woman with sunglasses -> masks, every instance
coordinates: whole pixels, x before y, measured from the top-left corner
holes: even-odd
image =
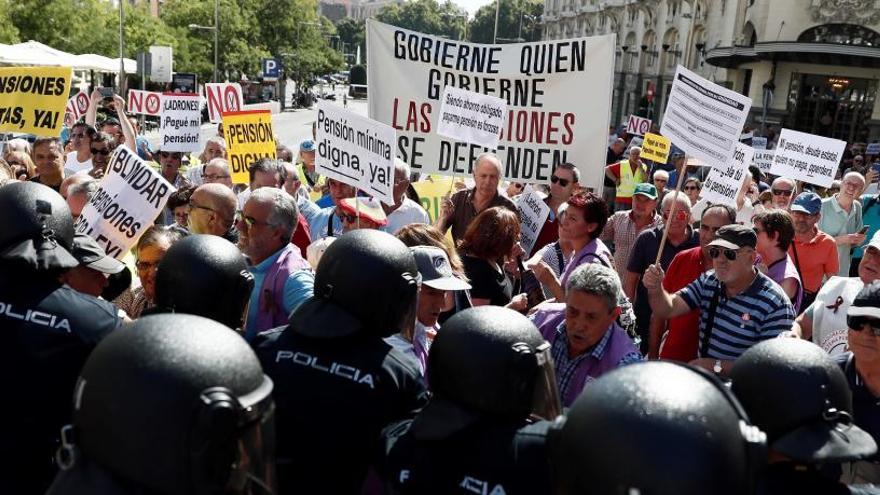
[[[699,200],[701,188],[701,184],[699,180],[695,177],[691,177],[686,180],[683,186],[683,190],[690,200],[692,206],[696,204]]]

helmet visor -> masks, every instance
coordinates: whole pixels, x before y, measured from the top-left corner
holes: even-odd
[[[545,342],[536,349],[537,364],[531,416],[552,421],[562,413],[562,408],[555,375],[555,367],[551,353],[551,345]]]
[[[276,493],[274,412],[275,408],[271,395],[273,386],[269,377],[264,377],[263,384],[250,394],[238,398],[244,410],[239,427],[238,448],[237,460],[233,466],[227,485],[225,493],[256,495]]]

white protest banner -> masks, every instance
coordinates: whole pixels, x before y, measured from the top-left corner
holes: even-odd
[[[75,224],[76,231],[93,237],[104,249],[109,256],[121,260],[135,244],[146,229],[153,224],[157,216],[162,212],[169,197],[176,189],[156,170],[139,158],[137,154],[124,146],[120,146],[114,152],[108,163],[107,172],[101,180],[98,190],[93,194]]]
[[[496,151],[503,166],[503,174],[508,180],[529,183],[548,183],[556,164],[572,162],[580,168],[582,185],[600,190],[603,182],[614,68],[615,35],[541,42],[490,45],[461,42],[414,32],[367,19],[369,100],[368,109],[370,118],[390,125],[398,131],[395,153],[410,165],[414,172],[467,175],[471,173],[474,160],[488,149],[479,145],[451,140],[437,134],[443,90],[449,86],[499,97],[507,102],[507,113]]]
[[[630,115],[627,124],[626,133],[643,136],[650,131],[652,122],[650,119],[644,118],[634,115]]]
[[[65,108],[64,124],[69,128],[70,128],[87,112],[90,101],[89,96],[83,91],[81,91],[69,99]]]
[[[243,110],[244,104],[244,100],[240,84],[236,83],[207,83],[205,86],[205,95],[210,122],[215,123],[221,122],[223,113],[237,112]]]
[[[550,213],[550,208],[543,200],[543,196],[528,185],[523,191],[517,199],[516,203],[518,208],[521,221],[520,242],[526,256],[530,255],[539,234]]]
[[[162,93],[141,90],[129,89],[127,106],[129,113],[155,116],[159,116],[161,112],[161,101]]]
[[[758,167],[762,173],[766,174],[770,172],[775,152],[774,150],[756,150],[755,155],[753,161],[754,165]]]
[[[701,198],[710,203],[726,204],[736,208],[736,198],[746,177],[750,176],[748,168],[752,163],[755,152],[752,148],[741,143],[736,143],[732,157],[721,165],[713,165],[701,189]]]
[[[829,187],[832,183],[835,175],[843,152],[846,146],[845,141],[804,133],[788,129],[782,129],[779,138],[770,172],[775,175],[803,181],[823,187]]]
[[[328,177],[356,187],[390,205],[394,204],[393,192],[394,172],[394,144],[396,140],[396,133],[392,127],[361,116],[353,112],[323,100],[317,104],[318,117],[316,137],[318,148],[315,159],[316,172]]]
[[[740,141],[742,142],[748,140],[753,139],[754,135],[754,131],[750,131],[748,132],[742,133],[740,136]]]
[[[662,123],[661,134],[669,138],[673,144],[690,154],[710,163],[721,165],[726,163],[740,137],[742,128],[752,103],[750,98],[713,83],[678,65]]]
[[[875,142],[875,143],[868,143],[865,149],[865,154],[868,155],[876,155],[880,154],[880,143]]]
[[[191,152],[200,151],[200,128],[201,124],[200,95],[187,93],[163,93],[161,99],[160,130],[160,142],[159,146],[162,151],[179,152]]]
[[[460,89],[453,86],[446,86],[441,100],[440,117],[437,129],[437,134],[446,137],[492,149],[498,148],[499,137],[507,110],[506,102],[500,98]]]
[[[751,141],[752,147],[759,150],[765,150],[767,147],[767,138],[759,136],[753,136]]]

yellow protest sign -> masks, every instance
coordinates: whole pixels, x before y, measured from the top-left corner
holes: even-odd
[[[432,174],[427,179],[412,183],[414,188],[418,194],[422,206],[427,211],[432,222],[436,221],[438,216],[443,199],[447,194],[454,194],[458,189],[454,188],[450,191],[454,177],[448,176],[443,176]]]
[[[670,140],[663,136],[651,133],[646,133],[642,145],[641,159],[645,159],[660,163],[664,163],[667,161],[671,146]]]
[[[245,111],[223,113],[222,118],[227,148],[227,158],[229,162],[233,183],[249,184],[249,166],[261,158],[276,158],[276,147],[272,125],[271,111],[267,110],[251,110]]]
[[[60,136],[64,122],[64,116],[71,85],[72,71],[71,67],[0,67],[0,131],[27,133],[41,136],[56,137]]]

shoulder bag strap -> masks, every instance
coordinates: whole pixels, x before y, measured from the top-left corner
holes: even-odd
[[[554,244],[554,249],[557,256],[558,265],[559,269],[558,273],[562,274],[564,272],[566,263],[565,262],[563,253],[559,241]]]
[[[720,293],[722,289],[720,285],[713,292],[708,311],[705,330],[700,345],[700,357],[705,357],[707,353],[712,332],[716,312],[720,297]]]
[[[803,284],[803,277],[800,266],[799,259],[795,242],[792,239],[792,243],[791,246],[794,256],[794,260],[796,269],[801,280],[801,284]]]

